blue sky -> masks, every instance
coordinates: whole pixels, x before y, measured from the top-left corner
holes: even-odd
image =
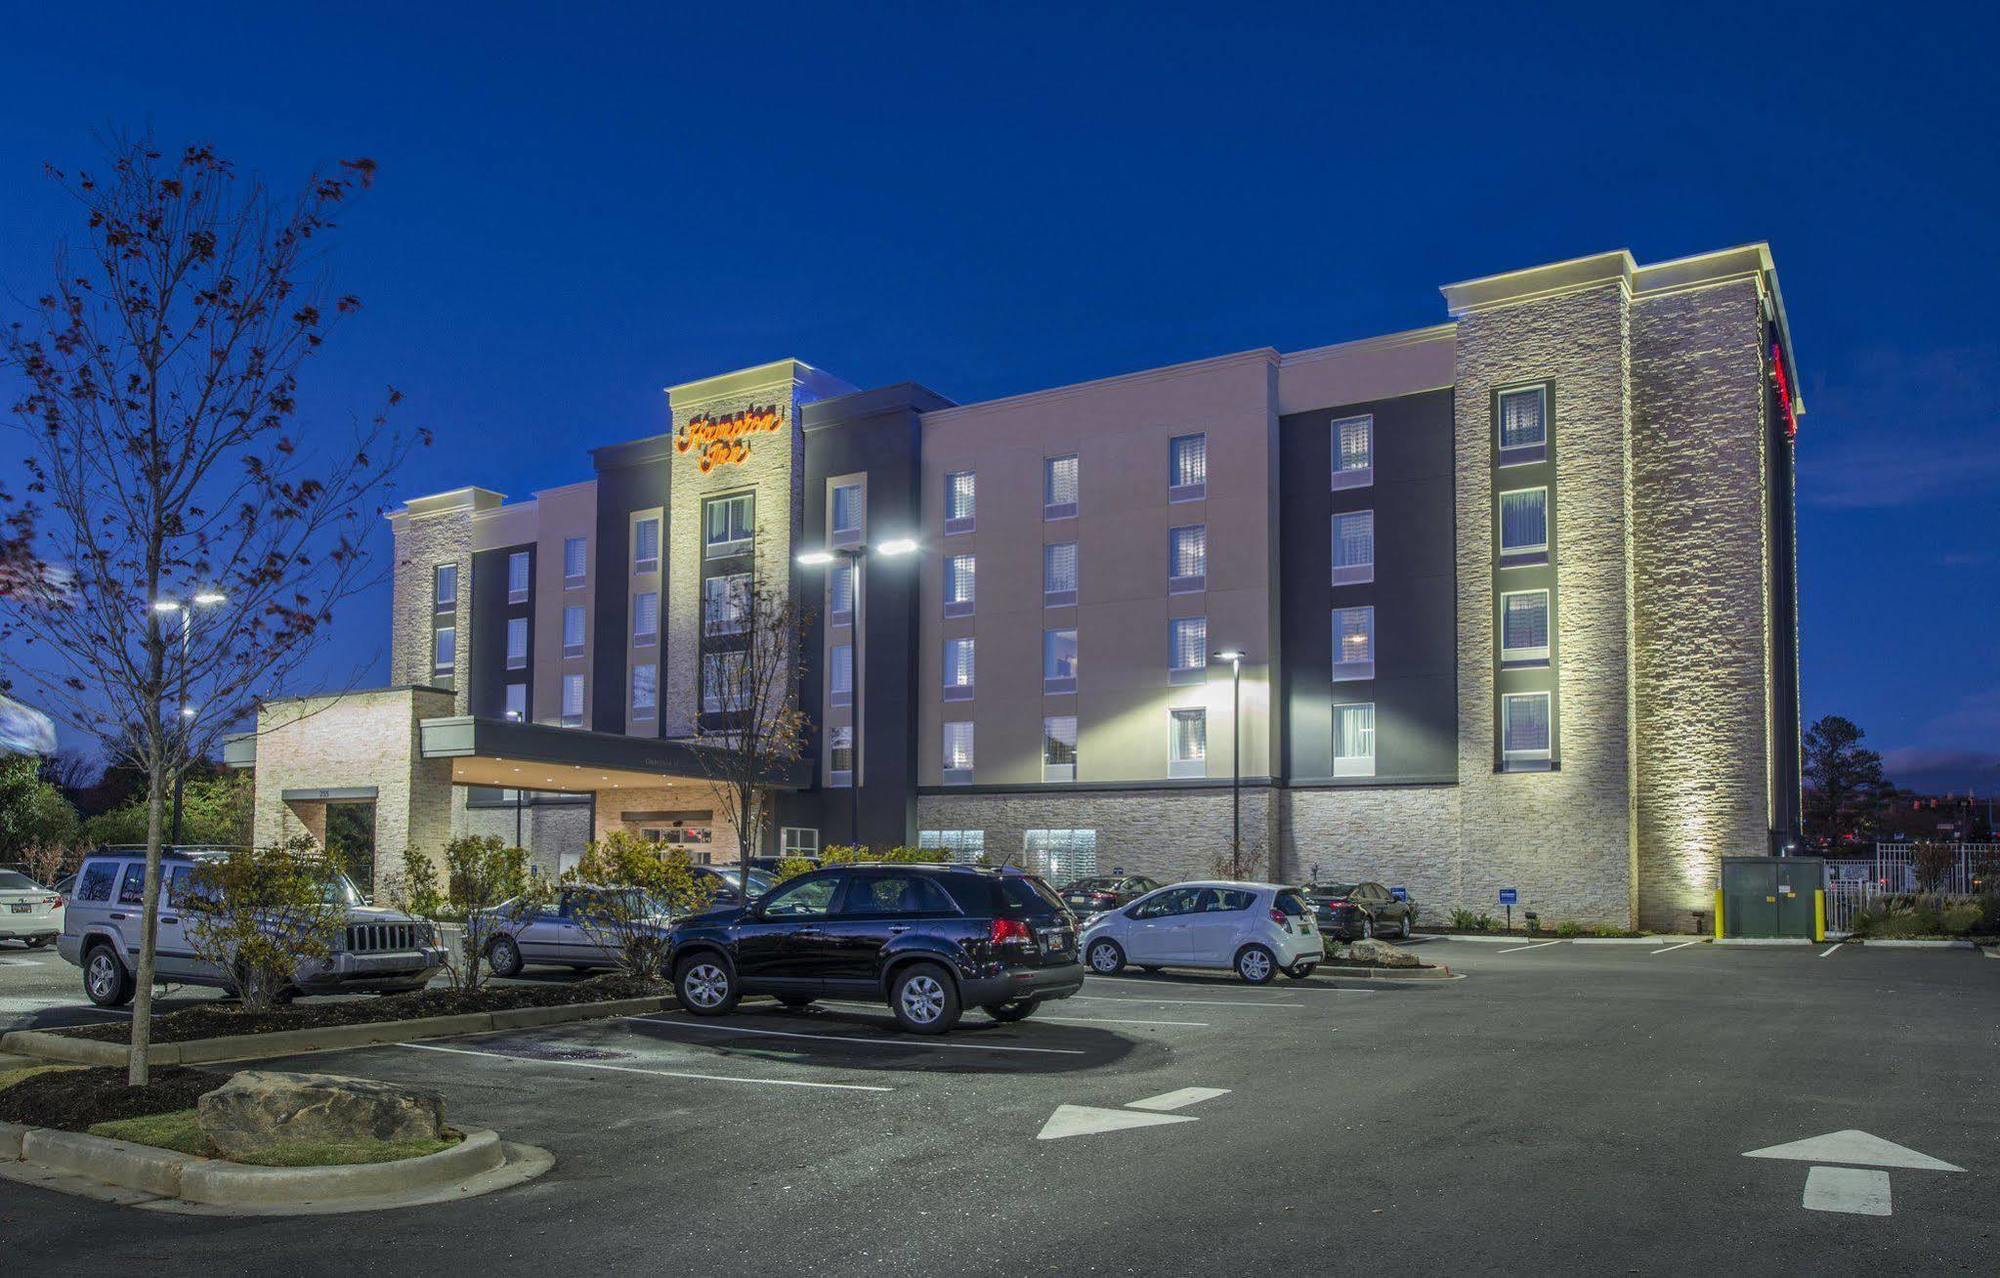
[[[1768,239],[1780,265],[1809,411],[1799,442],[1805,709],[1854,717],[1906,776],[1949,781],[2000,762],[2000,348],[1986,313],[2000,276],[1988,10],[1813,7],[1197,6],[398,6],[134,5],[16,7],[0,57],[0,288],[33,295],[71,210],[38,178],[42,163],[87,164],[99,132],[150,126],[166,144],[201,138],[282,185],[339,156],[372,155],[382,176],[341,233],[337,282],[367,303],[312,374],[308,411],[341,422],[393,382],[440,442],[402,477],[408,494],[474,481],[516,496],[587,475],[586,447],[663,428],[663,385],[792,353],[861,385],[912,378],[965,401],[1250,347],[1301,348],[1442,320],[1441,283],[1624,245],[1644,261]],[[326,678],[386,673],[386,605],[379,594],[347,605]]]

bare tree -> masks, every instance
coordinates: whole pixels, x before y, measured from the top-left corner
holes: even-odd
[[[300,370],[337,319],[360,304],[329,289],[320,252],[337,211],[373,179],[374,163],[355,159],[312,177],[296,197],[280,198],[202,144],[169,158],[145,139],[112,142],[105,174],[49,172],[80,209],[85,234],[74,252],[58,247],[52,288],[0,336],[0,355],[24,385],[13,406],[29,482],[0,533],[0,634],[24,659],[13,673],[40,688],[48,707],[148,778],[147,862],[129,1081],[145,1084],[164,806],[178,776],[285,685],[326,633],[335,606],[373,578],[360,542],[382,509],[388,476],[424,433],[393,430],[385,414],[400,396],[391,388],[381,412],[345,431],[299,423]]]
[[[737,833],[739,861],[747,896],[749,861],[761,843],[773,787],[795,775],[808,739],[808,722],[799,698],[802,613],[790,597],[774,586],[758,580],[731,601],[740,631],[723,641],[727,646],[704,651],[700,675],[703,712],[697,719],[695,746],[718,802]]]

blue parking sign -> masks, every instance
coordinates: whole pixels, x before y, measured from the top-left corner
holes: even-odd
[[[1500,889],[1498,895],[1500,904],[1504,906],[1510,906],[1518,904],[1518,890],[1512,888]]]
[[[1393,899],[1400,901],[1409,901],[1409,896],[1407,889],[1401,886],[1395,886],[1390,889]]]

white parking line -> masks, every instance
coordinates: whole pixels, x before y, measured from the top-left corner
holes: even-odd
[[[1236,1001],[1163,998],[1151,998],[1092,996],[1079,994],[1071,996],[1073,1000],[1134,1004],[1167,1004],[1259,1009],[1263,1008],[1297,1010],[1303,1005],[1297,1003],[1269,1000],[1242,1002]]]
[[[1837,942],[1817,956],[1823,958],[1830,956],[1841,948],[1844,942]]]
[[[1102,982],[1131,985],[1156,989],[1163,987],[1198,990],[1217,988],[1215,983],[1153,979],[1145,979],[1114,977],[1104,977],[1091,974],[1088,979],[1092,983]],[[1289,994],[1375,995],[1379,990],[1333,988],[1301,983],[1278,986]],[[1336,967],[1327,969],[1327,974],[1336,976],[1341,969]]]
[[[1177,1090],[1127,1103],[1126,1108],[1160,1112],[1171,1111],[1214,1098],[1229,1094],[1230,1089],[1199,1087],[1185,1087]]]
[[[503,1053],[419,1043],[403,1043],[394,1045],[410,1049],[507,1060],[530,1064],[554,1065],[695,1080],[815,1089],[872,1092],[891,1092],[892,1087],[716,1075],[615,1065],[607,1063],[519,1056]]]
[[[1086,1053],[1081,1049],[1038,1048],[1018,1046],[934,1041],[919,1039],[885,1039],[761,1029],[727,1023],[708,1023],[692,1020],[669,1021],[647,1016],[625,1016],[618,1019],[662,1025],[671,1028],[688,1028],[733,1033],[862,1044],[871,1046],[992,1051],[1023,1053],[1081,1055]]]
[[[1560,939],[1494,951],[1495,954],[1505,954],[1540,948],[1561,944]]]
[[[1648,952],[1654,954],[1659,954],[1668,952],[1693,945],[1701,944],[1703,942],[1697,941],[1685,941]]]

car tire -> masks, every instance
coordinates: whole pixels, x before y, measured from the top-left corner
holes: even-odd
[[[1363,916],[1360,925],[1360,934],[1357,939],[1367,940],[1374,938],[1374,924],[1371,916]]]
[[[1085,953],[1086,965],[1092,973],[1104,976],[1115,976],[1127,966],[1125,954],[1118,942],[1105,938],[1101,938],[1092,942]]]
[[[718,954],[704,953],[689,958],[677,965],[674,984],[677,997],[682,1006],[695,1015],[708,1016],[723,1015],[734,1009],[740,997],[732,971]]]
[[[525,966],[517,943],[513,938],[503,935],[490,942],[487,948],[487,962],[494,976],[505,979],[518,976]]]
[[[1296,980],[1305,980],[1313,973],[1317,965],[1312,963],[1300,962],[1285,969],[1285,973],[1290,978]]]
[[[1261,945],[1247,945],[1237,952],[1234,964],[1237,974],[1248,983],[1254,985],[1266,985],[1275,978],[1279,970],[1275,957],[1269,949]]]
[[[49,944],[52,938],[44,936],[25,938],[26,947],[30,949],[39,949]]]
[[[102,1007],[122,1007],[131,1001],[135,992],[135,982],[118,958],[112,947],[106,944],[100,944],[92,947],[85,957],[84,974],[86,993],[93,1004]]]
[[[1399,939],[1407,940],[1411,937],[1413,928],[1411,915],[1407,911],[1403,914],[1400,925]]]
[[[961,1008],[955,983],[943,967],[931,963],[913,963],[899,970],[892,983],[890,994],[890,1007],[900,1026],[910,1033],[941,1034],[952,1028],[960,1018]]]
[[[987,1005],[982,1009],[995,1020],[1004,1023],[1017,1022],[1033,1015],[1040,1005],[1040,999],[1023,999],[1008,1002]]]

